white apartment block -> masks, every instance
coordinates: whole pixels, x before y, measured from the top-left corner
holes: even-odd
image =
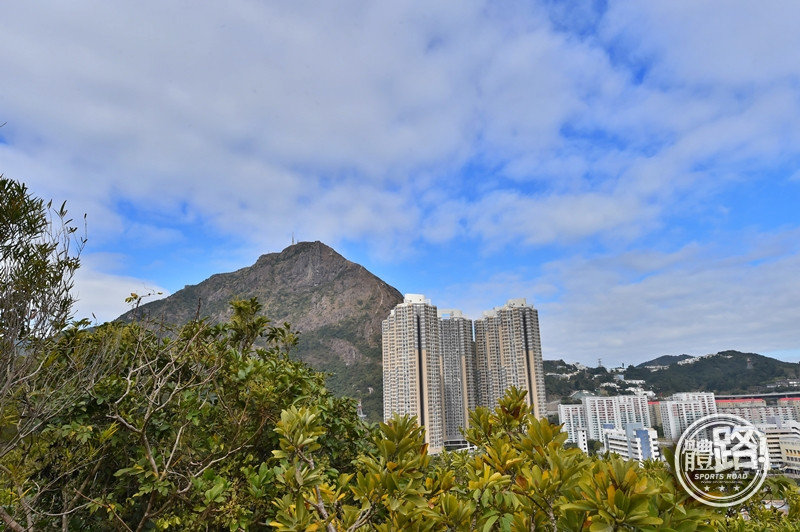
[[[642,423],[644,427],[652,427],[647,397],[641,395],[627,396],[629,395],[616,396],[620,411],[621,422],[623,427],[628,424],[637,423]]]
[[[603,437],[602,432],[604,425],[610,425],[616,428],[623,429],[627,424],[640,423],[647,428],[651,426],[649,411],[646,396],[614,396],[610,397],[588,396],[582,399],[588,438],[590,439],[602,441]]]
[[[717,413],[716,403],[714,394],[711,392],[684,392],[673,394],[672,399],[674,401],[695,401],[699,402],[705,415]]]
[[[624,429],[618,428],[603,428],[603,440],[606,451],[610,453],[614,453],[625,459],[634,459],[640,462],[649,459],[661,459],[656,430],[645,427],[640,423],[632,423],[626,425]]]
[[[659,402],[659,407],[661,412],[662,426],[665,438],[677,442],[680,437],[687,428],[695,421],[701,418],[705,415],[701,403],[696,401],[675,401],[669,400]]]
[[[789,398],[784,398],[778,399],[777,404],[780,406],[786,406],[791,407],[794,411],[794,419],[800,421],[800,397],[791,397]]]
[[[695,421],[703,417],[717,412],[713,393],[701,392],[675,393],[671,399],[659,403],[663,431],[666,438],[676,442],[687,428]]]
[[[588,437],[587,430],[587,426],[585,412],[583,404],[559,404],[558,409],[559,423],[563,425],[563,431],[567,433],[568,437],[565,442],[579,444],[579,433],[582,431],[585,437]]]
[[[784,421],[796,420],[794,409],[790,406],[768,405],[770,406],[729,407],[719,411],[728,414],[732,414],[740,417],[754,424],[762,424],[769,423],[771,419],[780,419]]]
[[[489,408],[495,408],[507,389],[513,386],[528,392],[526,398],[533,411],[538,417],[546,416],[546,398],[544,386],[544,376],[538,317],[538,311],[523,299],[510,299],[504,306],[484,313],[483,317],[474,321],[477,377],[480,404]]]
[[[622,427],[622,423],[616,399],[616,397],[603,397],[591,396],[582,398],[587,426],[587,435],[589,439],[596,440],[602,440],[602,430],[604,425],[609,425],[615,427]]]
[[[444,390],[442,379],[440,329],[437,309],[423,295],[407,294],[403,303],[398,304],[382,324],[382,337],[384,392],[384,419],[388,420],[394,413],[415,415],[420,425],[425,427],[425,439],[431,453],[439,453],[443,447],[445,434]]]

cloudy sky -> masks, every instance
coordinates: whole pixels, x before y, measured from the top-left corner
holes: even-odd
[[[404,292],[424,293],[439,307],[459,308],[472,317],[513,297],[525,297],[539,309],[545,357],[611,365],[643,361],[658,355],[740,349],[800,361],[800,25],[800,4],[794,1],[540,2],[421,1],[417,2],[196,1],[74,2],[4,2],[0,9],[0,172],[24,182],[39,196],[67,201],[72,213],[88,217],[88,239],[78,283],[79,315],[108,320],[126,310],[125,295],[154,290],[171,293],[211,275],[251,265],[260,254],[283,250],[293,238],[323,241]]]

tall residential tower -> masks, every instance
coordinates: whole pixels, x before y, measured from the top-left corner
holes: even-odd
[[[437,308],[420,294],[407,294],[403,303],[398,304],[382,324],[382,335],[384,402],[384,419],[389,419],[393,413],[415,415],[420,425],[426,428],[426,440],[430,452],[435,453],[442,449],[444,441],[444,392],[442,379],[440,329]]]
[[[465,318],[459,310],[440,310],[440,333],[442,349],[442,363],[445,409],[445,444],[448,448],[467,446],[461,431],[468,426],[469,411],[474,410],[477,405],[474,364],[475,360],[475,350],[472,332],[472,320]]]
[[[484,313],[483,317],[475,321],[475,336],[477,377],[479,392],[479,403],[490,408],[494,408],[507,389],[513,386],[528,391],[527,399],[537,416],[542,417],[546,415],[545,405],[546,401],[543,366],[538,317],[538,311],[522,298],[509,300],[505,305]]]

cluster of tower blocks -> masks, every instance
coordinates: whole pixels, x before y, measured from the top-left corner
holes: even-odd
[[[494,407],[512,385],[528,392],[526,397],[535,414],[545,415],[545,397],[543,363],[537,310],[524,299],[511,299],[505,305],[483,313],[482,317],[473,321],[457,310],[439,309],[421,294],[406,294],[403,303],[398,304],[382,324],[384,419],[389,419],[394,413],[414,415],[426,430],[426,439],[431,453],[465,446],[462,431],[468,425],[468,412],[479,406]]]

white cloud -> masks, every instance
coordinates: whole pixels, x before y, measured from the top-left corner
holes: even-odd
[[[786,54],[800,47],[800,36],[796,30],[797,22],[800,18],[800,6],[790,0],[777,1],[766,4],[738,0],[727,2],[723,5],[706,1],[682,0],[664,3],[611,2],[609,12],[604,21],[602,34],[606,40],[620,40],[634,60],[651,63],[647,79],[669,86],[688,84],[706,85],[725,84],[741,89],[756,85],[770,85],[777,79],[797,79],[799,68],[796,62],[786,60]]]
[[[727,349],[761,352],[793,349],[800,343],[795,323],[800,319],[800,284],[795,273],[800,267],[800,254],[790,242],[798,236],[796,231],[790,234],[758,236],[771,244],[765,247],[757,242],[747,242],[741,254],[734,255],[712,247],[692,245],[670,254],[655,256],[651,253],[632,252],[619,256],[569,260],[552,264],[544,279],[563,284],[564,291],[560,300],[541,304],[543,341],[550,351],[549,356],[565,356],[589,362],[600,356],[611,360],[631,363],[664,354],[702,354]]]
[[[112,320],[131,309],[131,305],[124,300],[133,293],[143,297],[143,301],[147,302],[169,296],[169,292],[154,282],[123,275],[116,275],[107,271],[117,268],[120,262],[125,261],[124,257],[105,254],[85,255],[81,258],[81,265],[76,274],[73,294],[77,300],[74,309],[76,319],[88,318],[94,323],[101,323]]]
[[[653,240],[674,242],[661,231],[673,221],[718,208],[736,214],[735,206],[716,206],[716,194],[748,179],[770,180],[772,168],[791,165],[800,153],[800,65],[788,51],[800,48],[795,3],[728,2],[724,8],[708,2],[639,3],[611,1],[606,13],[584,7],[572,17],[556,4],[494,3],[469,0],[386,4],[234,1],[221,6],[210,2],[50,3],[47,11],[21,2],[4,6],[0,27],[5,42],[0,64],[6,82],[0,95],[0,167],[8,176],[26,181],[37,195],[67,200],[72,213],[88,212],[90,245],[135,249],[140,253],[208,249],[208,257],[239,256],[283,248],[293,232],[306,241],[365,242],[375,258],[419,260],[423,248],[460,242],[493,257],[512,250],[559,247],[565,255],[552,261],[553,274],[529,284],[524,270],[489,282],[480,293],[503,293],[503,286],[556,293],[543,307],[556,321],[552,338],[575,352],[590,352],[591,345],[568,339],[568,316],[579,316],[598,337],[601,325],[614,328],[651,310],[691,338],[691,328],[671,323],[659,304],[699,316],[698,303],[675,289],[684,281],[729,305],[741,285],[725,291],[723,282],[738,283],[738,276],[785,275],[793,260],[788,253],[770,263],[728,265],[726,261],[745,254],[722,250],[710,257],[702,240],[673,253],[623,251]],[[122,286],[141,282],[100,264],[87,267],[82,290],[86,305],[104,305],[88,291]],[[607,346],[630,344],[632,332],[602,338]],[[593,311],[614,307],[608,322],[590,320]],[[585,262],[565,254],[593,246]],[[708,273],[686,270],[694,260]],[[762,283],[765,293],[779,288]]]
[[[508,299],[524,297],[529,304],[541,309],[542,300],[554,297],[558,292],[558,287],[547,280],[542,278],[532,278],[525,268],[518,268],[512,271],[496,273],[487,279],[473,282],[452,284],[435,289],[430,293],[426,293],[430,298],[433,304],[443,308],[453,308],[462,310],[465,316],[473,320],[481,317],[483,312],[504,305]]]
[[[511,242],[521,242],[528,245],[548,244],[558,242],[565,244],[589,237],[610,233],[631,238],[639,235],[649,222],[648,205],[637,198],[630,196],[590,193],[533,198],[507,192],[497,192],[482,198],[468,215],[468,222],[472,230],[483,237],[485,241],[495,244],[500,247]]]
[[[524,297],[538,308],[545,359],[562,358],[594,365],[598,357],[610,364],[635,364],[665,354],[705,354],[727,349],[778,354],[782,359],[800,361],[792,355],[800,344],[800,333],[795,325],[800,319],[800,283],[796,274],[800,267],[800,252],[795,245],[800,232],[792,230],[773,234],[754,233],[742,238],[741,249],[734,253],[723,245],[690,243],[672,252],[632,251],[616,254],[598,254],[556,260],[544,265],[540,274],[531,266],[496,273],[486,280],[452,284],[425,292],[435,305],[445,308],[460,308],[472,319],[480,318],[482,312],[501,305],[509,298]]]
[[[124,199],[156,213],[173,213],[181,204],[225,232],[252,225],[256,234],[297,230],[334,240],[369,238],[378,248],[386,241],[410,241],[424,234],[437,241],[456,236],[455,216],[421,200],[426,191],[476,157],[514,181],[508,195],[490,179],[475,190],[462,184],[449,199],[480,215],[477,233],[488,241],[533,208],[540,223],[515,225],[518,238],[530,245],[620,231],[630,236],[650,227],[673,198],[671,191],[691,190],[701,176],[689,170],[715,156],[766,157],[799,150],[794,125],[800,114],[793,89],[769,85],[798,73],[791,61],[768,60],[756,73],[761,88],[742,101],[670,87],[631,84],[628,72],[603,47],[617,39],[634,42],[653,60],[652,67],[686,80],[733,52],[717,44],[737,41],[727,33],[752,18],[787,26],[777,14],[739,4],[718,17],[696,16],[688,26],[678,9],[612,4],[598,39],[576,37],[554,30],[542,9],[512,5],[506,10],[488,9],[482,2],[366,6],[356,2],[332,6],[235,2],[221,9],[213,4],[141,4],[136,7],[87,2],[53,7],[48,17],[24,4],[6,8],[2,32],[13,54],[0,55],[0,66],[11,81],[4,91],[10,157],[38,161],[21,179],[47,180],[55,197],[70,189],[109,232],[126,226],[107,204]],[[749,48],[772,49],[755,23],[741,32]],[[486,203],[507,195],[518,198],[508,213],[491,212]],[[619,146],[596,148],[598,134],[618,138]],[[565,139],[562,129],[572,123],[586,139]],[[542,179],[544,196],[524,183]],[[721,73],[712,78],[718,84],[739,82]],[[582,213],[577,219],[565,219],[565,210]],[[787,45],[796,37],[778,30]]]

